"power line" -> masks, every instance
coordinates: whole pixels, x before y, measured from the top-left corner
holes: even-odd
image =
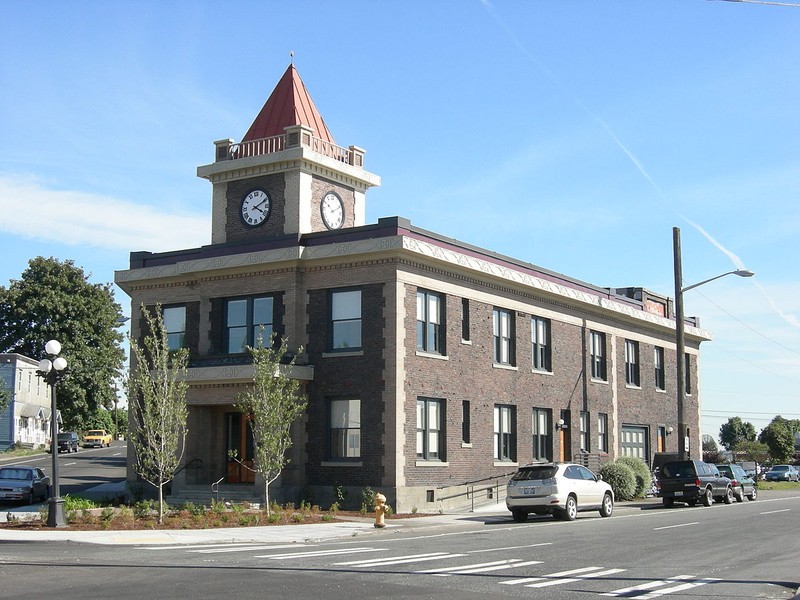
[[[787,3],[770,1],[762,0],[708,0],[711,1],[720,1],[742,3],[746,3],[763,5],[767,5],[789,7],[800,7],[800,4]]]

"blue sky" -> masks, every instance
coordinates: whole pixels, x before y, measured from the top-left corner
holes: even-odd
[[[195,177],[196,166],[213,162],[213,140],[242,137],[289,63],[289,53],[338,144],[365,147],[367,169],[381,176],[383,185],[367,194],[367,221],[399,214],[419,226],[602,286],[639,286],[673,296],[672,226],[682,229],[684,279],[687,285],[742,266],[757,272],[753,279],[726,277],[685,294],[686,314],[698,315],[715,340],[702,346],[701,379],[703,432],[716,436],[721,423],[737,414],[760,429],[776,414],[800,419],[800,118],[800,8],[743,2],[708,1],[477,0],[370,2],[109,2],[4,2],[0,57],[0,235],[3,241],[0,285],[18,277],[35,255],[72,259],[98,282],[112,282],[114,270],[126,269],[130,250],[164,251],[210,243],[210,183]],[[129,311],[128,298],[118,289],[117,300]]]

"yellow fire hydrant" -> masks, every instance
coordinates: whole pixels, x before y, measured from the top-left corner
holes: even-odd
[[[386,497],[380,493],[375,494],[375,518],[374,527],[379,528],[385,527],[384,519],[387,511],[386,501]]]

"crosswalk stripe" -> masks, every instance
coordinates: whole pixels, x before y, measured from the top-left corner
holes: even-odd
[[[337,566],[350,566],[361,567],[384,566],[414,562],[418,562],[464,556],[464,554],[450,554],[446,552],[436,552],[432,553],[393,557],[336,563]]]
[[[654,598],[668,594],[685,591],[685,590],[700,586],[720,580],[715,578],[704,578],[704,579],[688,582],[677,586],[655,590],[641,596],[637,596],[637,600],[644,600]]]
[[[555,579],[549,579],[555,577],[554,575],[547,576],[548,580],[526,585],[526,587],[531,587],[540,588],[577,582],[592,578],[619,573],[624,571],[625,569],[616,569],[608,569],[604,571],[599,571],[588,573],[574,577]],[[592,567],[595,569],[600,569],[600,567]]]
[[[682,580],[690,578],[690,576],[681,575],[669,579],[652,581],[635,586],[615,590],[601,594],[607,596],[617,596],[637,591],[644,591],[678,582]]]
[[[276,560],[282,560],[296,558],[306,558],[344,554],[353,554],[367,552],[372,552],[385,551],[385,549],[367,548],[351,548],[349,549],[323,550],[306,552],[301,552],[270,555],[258,555],[254,558],[264,558]]]
[[[456,570],[446,573],[433,573],[439,576],[447,576],[467,574],[471,574],[491,572],[500,570],[504,570],[537,564],[541,564],[542,561],[531,561],[517,562],[513,561],[505,562],[504,560],[504,564],[500,564],[492,566],[468,565]]]

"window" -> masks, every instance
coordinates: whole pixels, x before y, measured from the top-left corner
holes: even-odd
[[[639,387],[640,383],[639,358],[639,345],[637,341],[625,340],[625,371],[626,383],[627,385]]]
[[[434,399],[420,398],[417,401],[417,429],[416,452],[417,458],[424,460],[444,460],[444,437],[442,429],[443,418],[443,401]]]
[[[441,354],[445,354],[443,332],[443,297],[432,292],[418,291],[416,299],[417,315],[417,349],[426,352]]]
[[[360,399],[337,399],[330,401],[330,428],[329,433],[330,437],[329,456],[334,459],[345,459],[360,458],[360,425],[361,421],[360,414]]]
[[[349,290],[345,291],[330,292],[330,328],[331,350],[359,350],[361,346],[361,290]]]
[[[551,413],[550,409],[534,408],[532,419],[532,456],[533,460],[552,460],[552,441],[551,432],[552,430]]]
[[[533,317],[531,321],[532,361],[532,365],[534,369],[548,372],[551,371],[551,344],[550,340],[551,336],[551,322],[547,319]]]
[[[589,412],[580,412],[580,450],[585,452],[589,452],[590,448],[589,447]]]
[[[494,348],[493,359],[495,363],[506,365],[514,365],[514,322],[513,313],[507,310],[495,308],[493,311],[493,324]]]
[[[665,426],[658,425],[657,430],[657,452],[666,452],[666,439],[667,431]]]
[[[494,410],[494,459],[502,461],[516,461],[515,416],[515,407],[503,405],[495,405]]]
[[[461,303],[462,308],[461,313],[461,336],[462,340],[466,341],[470,341],[470,329],[469,306],[469,300],[465,298],[462,298]]]
[[[664,391],[665,389],[665,375],[664,352],[664,348],[660,347],[654,347],[654,363],[655,385],[656,389]]]
[[[685,361],[684,371],[685,387],[685,394],[692,394],[691,379],[691,363],[690,356],[687,352],[684,357]]]
[[[173,351],[185,347],[186,325],[186,306],[174,306],[172,307],[163,307],[162,312],[163,323],[166,332],[169,350]]]
[[[271,296],[261,297],[244,298],[227,300],[225,307],[227,353],[231,354],[242,353],[246,352],[246,346],[257,347],[260,340],[264,347],[268,347],[273,330],[274,312],[274,298]]]
[[[462,442],[466,444],[471,444],[471,438],[470,407],[470,401],[462,401]]]
[[[597,448],[598,452],[608,453],[609,449],[608,442],[608,415],[604,413],[598,413],[598,420],[597,424],[598,428],[598,439],[597,437],[598,444]]]
[[[606,381],[606,363],[605,340],[605,334],[600,332],[590,331],[590,349],[591,379]]]

